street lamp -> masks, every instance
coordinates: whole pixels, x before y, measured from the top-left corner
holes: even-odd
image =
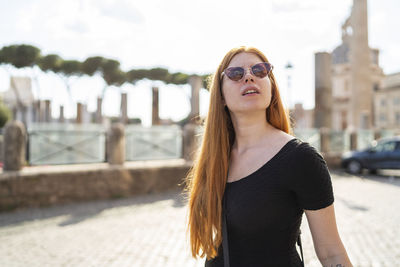
[[[288,106],[289,111],[291,107],[291,77],[293,66],[289,61],[288,62],[285,67],[287,71],[287,88]]]

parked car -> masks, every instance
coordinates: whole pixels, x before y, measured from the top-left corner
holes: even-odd
[[[381,139],[377,141],[373,141],[370,147],[362,150],[345,152],[342,156],[341,164],[347,171],[354,174],[361,173],[363,169],[368,169],[371,173],[375,173],[379,169],[400,169],[400,136],[393,137]]]

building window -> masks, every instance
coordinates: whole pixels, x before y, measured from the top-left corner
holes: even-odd
[[[380,103],[381,101],[381,106],[386,106],[386,99],[381,99],[381,100]]]
[[[400,97],[395,97],[393,100],[394,107],[395,106],[400,106]]]
[[[386,122],[386,114],[381,113],[379,117],[379,120],[382,122]]]
[[[378,91],[379,89],[379,84],[375,83],[373,86],[374,91]]]

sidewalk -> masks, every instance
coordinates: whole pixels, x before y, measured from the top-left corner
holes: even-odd
[[[140,196],[132,198],[108,201],[99,201],[80,204],[73,204],[41,209],[34,209],[0,214],[0,266],[126,266],[151,267],[166,266],[191,267],[204,266],[204,259],[196,261],[190,257],[188,242],[186,238],[186,209],[181,194],[175,190],[161,194]],[[336,215],[340,233],[354,266],[400,266],[400,178],[375,177],[361,178],[338,173],[333,175]],[[303,217],[302,236],[306,266],[320,266],[313,249],[311,236],[308,229],[307,220]]]

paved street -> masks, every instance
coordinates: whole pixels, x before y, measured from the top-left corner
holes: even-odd
[[[204,259],[196,261],[190,258],[186,236],[185,225],[186,209],[179,192],[168,192],[163,194],[142,196],[133,198],[68,205],[0,214],[0,266],[138,266],[142,267],[151,266],[203,266]],[[337,220],[342,239],[355,266],[400,266],[400,172],[386,172],[377,176],[366,175],[362,177],[358,177],[336,172],[332,174],[335,194],[335,203]],[[307,266],[320,266],[313,250],[311,238],[305,218],[302,225],[304,252]]]

